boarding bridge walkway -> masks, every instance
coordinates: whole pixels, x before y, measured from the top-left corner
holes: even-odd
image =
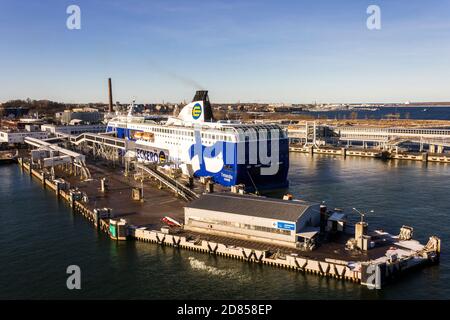
[[[77,136],[61,133],[57,133],[57,137],[65,138],[73,144],[78,145],[84,142],[88,142],[92,144],[99,144],[123,150],[127,150],[128,144],[132,141],[127,141],[127,140],[114,137],[109,136],[111,135],[105,134],[83,133]]]
[[[343,141],[352,141],[375,142],[382,143],[386,145],[396,146],[397,145],[404,142],[412,142],[422,144],[435,145],[445,147],[450,147],[450,129],[424,128],[394,128],[372,127],[351,126],[347,127],[337,127],[333,130],[339,134],[339,139]]]
[[[87,179],[91,179],[91,175],[87,166],[86,167],[85,155],[66,149],[54,144],[52,144],[46,141],[31,137],[25,137],[24,142],[31,146],[44,150],[48,150],[51,155],[54,153],[52,152],[58,153],[70,158],[70,162],[75,166],[80,168],[82,176],[83,176]],[[54,157],[52,156],[48,160],[52,167],[54,166],[54,163],[59,163],[61,159],[59,156]]]
[[[64,139],[70,143],[75,146],[87,147],[91,148],[93,153],[94,157],[98,156],[98,155],[108,160],[115,161],[119,159],[119,154],[123,155],[129,150],[134,150],[134,141],[118,138],[110,135],[113,133],[102,133],[98,134],[94,133],[86,133],[88,132],[77,135],[73,135],[62,133],[56,133],[57,137]]]
[[[387,146],[397,146],[404,142],[412,142],[420,144],[434,145],[444,147],[450,147],[450,129],[438,128],[421,128],[387,127],[355,126],[332,126],[320,125],[327,127],[339,137],[339,140],[348,142],[372,142]],[[311,126],[315,131],[316,125],[310,126],[307,122],[304,126],[288,126],[288,134],[289,138],[302,140],[306,143],[317,135],[311,132]]]
[[[188,188],[174,179],[161,172],[156,169],[151,168],[142,164],[137,164],[136,168],[138,173],[140,170],[148,174],[152,177],[159,181],[164,185],[173,191],[187,201],[191,201],[199,198],[199,195]]]
[[[109,159],[113,158],[119,149],[124,152],[131,150],[134,150],[134,141],[127,140],[110,136],[108,133],[104,134],[84,133],[77,136],[59,133],[59,137],[67,139],[72,144],[77,146],[86,143],[93,148],[94,154],[100,154]],[[142,164],[137,164],[138,171],[141,170],[159,181],[187,201],[190,201],[198,198],[200,196],[174,179],[155,169],[150,168]]]

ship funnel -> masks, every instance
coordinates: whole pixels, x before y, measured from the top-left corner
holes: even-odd
[[[210,122],[214,121],[214,119],[211,105],[209,100],[208,91],[206,90],[198,90],[200,91],[196,91],[196,93],[194,97],[192,102],[195,102],[202,101],[203,103],[204,121],[208,121]]]
[[[200,91],[196,91],[196,93],[192,101],[192,102],[199,101],[209,101],[208,92],[207,90],[198,90]]]
[[[208,91],[204,90],[201,90],[196,92],[192,102],[185,106],[181,111],[178,116],[179,119],[190,122],[211,122],[215,121],[213,115],[212,108],[209,99],[208,95]]]

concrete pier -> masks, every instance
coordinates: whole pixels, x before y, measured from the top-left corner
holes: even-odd
[[[343,249],[350,236],[344,235],[337,242],[327,243],[312,251],[307,251],[264,243],[201,233],[179,229],[174,229],[167,232],[167,228],[162,228],[161,218],[168,214],[173,218],[182,221],[184,202],[171,196],[171,192],[148,186],[144,188],[144,201],[132,201],[131,192],[138,185],[129,177],[125,177],[112,170],[91,165],[92,181],[82,181],[59,170],[59,181],[45,178],[45,173],[34,169],[21,159],[18,163],[32,175],[70,204],[74,213],[82,215],[101,232],[105,233],[114,241],[136,240],[211,254],[256,263],[350,281],[378,289],[391,278],[407,269],[421,265],[438,262],[440,251],[440,240],[433,236],[425,246],[412,239],[402,240],[395,236],[379,231],[378,235],[385,238],[390,248],[394,248],[404,253],[394,260],[385,256],[386,247],[383,247],[351,253]],[[100,180],[108,176],[108,188],[102,193]],[[374,271],[383,274],[373,282],[371,276]],[[61,181],[67,182],[63,188]],[[69,184],[72,188],[68,189]]]
[[[340,148],[334,147],[319,147],[321,148],[305,147],[292,145],[288,148],[290,152],[294,152],[307,153],[312,155],[315,154],[321,154],[339,156],[352,156],[367,157],[389,159],[405,160],[429,162],[450,163],[450,154],[446,153],[439,153],[441,154],[424,152],[419,153],[409,152],[389,152],[376,149],[366,149],[348,148],[344,147]]]

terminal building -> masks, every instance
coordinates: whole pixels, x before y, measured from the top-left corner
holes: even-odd
[[[298,200],[285,200],[228,193],[212,193],[204,195],[185,206],[185,220],[184,229],[192,231],[248,240],[257,241],[292,247],[298,247],[305,235],[317,234],[310,230],[320,225],[320,205]]]
[[[25,137],[31,137],[39,139],[47,139],[49,135],[47,132],[40,131],[36,130],[34,130],[33,126],[27,125],[25,130],[0,130],[0,143],[15,144],[23,144],[24,142]]]
[[[62,114],[58,114],[62,123],[64,124],[68,124],[75,120],[79,120],[86,124],[90,124],[99,123],[103,121],[103,114],[96,109],[92,108],[78,108],[70,110],[65,110]]]
[[[106,125],[102,124],[81,125],[62,125],[46,124],[41,126],[41,130],[49,133],[55,135],[59,133],[63,134],[76,135],[83,133],[104,133],[106,130]]]

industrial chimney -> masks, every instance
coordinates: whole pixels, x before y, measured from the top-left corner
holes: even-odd
[[[113,102],[112,91],[112,87],[111,78],[108,78],[108,83],[109,99],[109,106],[108,110],[111,114],[113,111]]]

